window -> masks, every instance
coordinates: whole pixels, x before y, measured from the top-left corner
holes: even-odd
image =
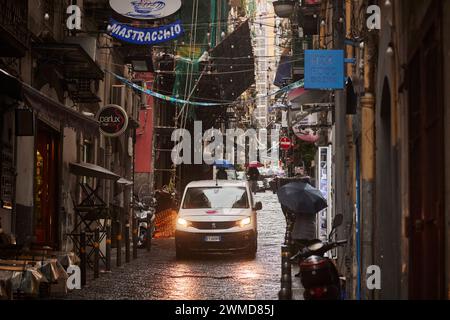
[[[245,209],[249,208],[248,194],[245,187],[207,187],[203,188],[199,187],[195,187],[187,190],[183,204],[183,209],[219,209],[224,208]]]
[[[94,150],[92,142],[89,140],[85,139],[83,144],[82,147],[82,162],[89,163],[93,163],[94,161]],[[92,182],[92,178],[83,177],[83,183],[87,184]]]
[[[125,106],[125,85],[114,85],[112,86],[111,99],[111,104],[115,104],[120,106],[123,107]]]

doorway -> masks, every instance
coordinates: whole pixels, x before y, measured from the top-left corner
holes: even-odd
[[[53,247],[57,247],[58,241],[58,190],[59,179],[58,175],[59,167],[60,136],[58,132],[41,122],[37,124],[37,130],[35,158],[35,198],[34,215],[36,243],[39,245],[47,245]]]
[[[409,242],[409,295],[411,299],[445,299],[445,277],[444,194],[445,190],[444,171],[444,139],[443,75],[441,25],[440,10],[435,10],[435,14],[426,16],[431,23],[425,30],[424,36],[419,41],[419,47],[414,53],[408,67],[409,73],[409,140],[410,149],[409,159],[410,163],[409,176],[410,219],[408,224]]]
[[[375,242],[375,260],[377,265],[383,270],[382,277],[383,288],[379,293],[379,298],[391,300],[400,298],[400,293],[401,255],[398,254],[400,246],[401,222],[401,212],[399,204],[401,198],[398,185],[398,174],[399,170],[398,159],[398,149],[392,142],[392,117],[391,90],[389,82],[386,77],[383,86],[382,96],[377,127],[377,153],[376,157],[377,165],[382,170],[377,170],[377,189],[376,196],[377,200]]]

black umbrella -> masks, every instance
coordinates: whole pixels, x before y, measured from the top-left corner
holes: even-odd
[[[283,206],[287,208],[294,213],[298,213],[315,214],[326,208],[327,208],[327,202],[320,191],[309,184],[301,182],[293,182],[283,186],[279,189],[277,193],[279,201]]]

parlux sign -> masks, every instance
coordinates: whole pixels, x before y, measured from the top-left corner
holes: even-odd
[[[111,137],[116,137],[122,135],[126,130],[128,126],[128,115],[124,109],[117,105],[107,105],[100,110],[97,114],[97,119],[100,124],[100,131],[104,136]]]
[[[181,0],[110,0],[110,5],[112,9],[121,15],[133,19],[140,19],[147,20],[158,19],[166,17],[171,15],[177,12],[181,7]]]

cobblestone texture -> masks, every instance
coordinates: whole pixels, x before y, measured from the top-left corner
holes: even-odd
[[[94,280],[89,276],[87,285],[81,290],[74,291],[66,296],[66,299],[119,299],[142,300],[153,299],[176,300],[182,299],[193,300],[248,299],[277,300],[280,287],[280,266],[281,262],[280,247],[284,239],[285,223],[276,195],[267,192],[257,194],[255,201],[263,201],[263,210],[258,213],[258,252],[255,260],[237,256],[204,256],[181,261],[175,259],[174,239],[159,239],[154,241],[151,253],[139,249],[138,259],[119,268],[114,268],[111,273],[101,274],[99,279]],[[300,295],[300,288],[293,290],[297,299]],[[293,277],[294,289],[298,286],[298,278]]]

